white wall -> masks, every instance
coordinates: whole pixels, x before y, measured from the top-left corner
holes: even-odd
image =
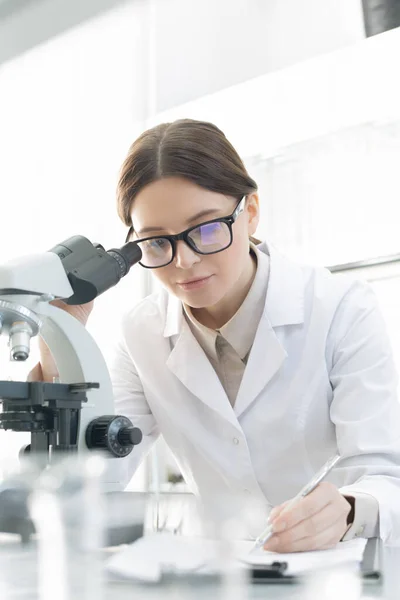
[[[34,47],[82,22],[95,17],[105,11],[118,7],[124,0],[0,0],[0,64]]]
[[[154,8],[155,58],[157,66],[157,97],[156,110],[160,111],[252,78],[354,43],[365,36],[361,0],[119,0],[19,0],[9,0],[0,5],[0,63],[105,10],[125,4],[130,12],[132,27],[137,19],[136,6],[145,3]],[[139,51],[135,58],[142,57]]]
[[[399,253],[400,185],[398,170],[400,151],[400,114],[398,121],[390,124],[365,124],[340,131],[282,149],[279,156],[252,162],[251,171],[259,186],[262,211],[262,219],[257,234],[261,239],[267,239],[295,260],[305,261],[311,264],[332,265]]]
[[[354,43],[365,38],[361,0],[204,0],[200,1],[176,0],[155,0],[155,14],[157,81],[157,112],[233,85]]]
[[[216,123],[226,134],[241,155],[246,158],[258,154],[265,157],[278,155],[282,149],[297,143],[368,122],[394,120],[400,117],[400,84],[398,60],[400,53],[400,27],[330,53],[313,58],[180,105],[157,114],[154,122],[168,121],[184,117],[208,120]]]

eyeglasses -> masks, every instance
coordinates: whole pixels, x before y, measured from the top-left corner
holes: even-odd
[[[235,209],[231,215],[211,220],[192,227],[178,234],[174,235],[155,236],[136,240],[132,240],[138,245],[142,252],[142,258],[139,264],[146,268],[158,268],[163,267],[169,264],[173,261],[176,254],[176,242],[182,240],[194,251],[199,254],[204,255],[212,254],[220,252],[228,248],[232,243],[233,237],[232,230],[232,226],[244,209],[246,197],[245,195],[238,203]],[[132,228],[127,237],[127,242],[132,232]]]

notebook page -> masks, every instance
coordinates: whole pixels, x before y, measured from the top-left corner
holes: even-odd
[[[146,536],[115,553],[106,563],[106,569],[110,575],[150,582],[159,581],[163,573],[172,571],[177,574],[200,572],[213,572],[218,554],[218,544],[213,540],[209,540],[172,535],[168,533],[161,533]],[[351,541],[339,543],[334,549],[311,552],[284,554],[268,552],[260,549],[255,552],[251,552],[254,542],[244,541],[238,541],[233,543],[232,553],[241,564],[256,565],[270,564],[275,561],[283,561],[289,564],[287,574],[299,574],[319,568],[328,567],[344,563],[356,565],[362,561],[363,553],[367,540],[363,539],[356,539]]]
[[[336,565],[345,563],[356,565],[362,563],[363,553],[368,539],[359,538],[348,541],[339,543],[333,549],[306,552],[290,553],[284,554],[265,551],[261,548],[252,552],[253,542],[237,542],[237,554],[240,559],[250,565],[261,565],[270,564],[275,561],[288,562],[288,567],[287,574],[296,575],[312,570],[327,567],[331,568]]]

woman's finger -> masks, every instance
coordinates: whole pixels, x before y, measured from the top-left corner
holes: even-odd
[[[337,544],[341,539],[346,528],[345,521],[341,515],[336,521],[332,522],[326,527],[319,531],[315,535],[296,538],[293,532],[287,532],[273,536],[266,545],[264,549],[276,552],[293,552],[308,551],[328,548]]]
[[[329,526],[333,523],[337,523],[340,528],[340,536],[338,542],[345,532],[347,527],[345,511],[340,510],[335,504],[330,504],[321,511],[308,519],[302,521],[292,528],[288,530],[275,528],[274,536],[271,539],[271,544],[266,545],[266,550],[271,550],[273,545],[286,548],[291,546],[299,540],[310,538],[315,538]]]
[[[294,506],[290,509],[282,513],[282,511],[271,520],[274,527],[278,528],[291,529],[299,523],[311,518],[330,504],[337,504],[343,511],[348,504],[347,502],[334,485],[324,482],[317,486],[317,488],[307,496],[303,498]]]

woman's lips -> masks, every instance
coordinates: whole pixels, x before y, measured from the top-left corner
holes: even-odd
[[[177,282],[177,285],[186,291],[189,291],[200,288],[207,284],[211,278],[213,276],[211,275],[201,278],[194,279],[181,282]]]

